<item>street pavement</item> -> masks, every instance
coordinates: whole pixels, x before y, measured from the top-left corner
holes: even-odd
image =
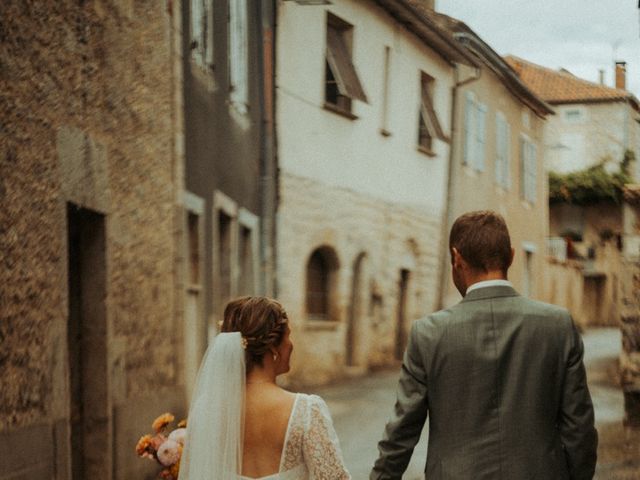
[[[624,412],[623,396],[617,382],[617,360],[620,352],[621,342],[619,329],[591,329],[583,335],[588,380],[594,403],[597,426],[600,434],[599,461],[595,479],[601,480],[615,480],[640,479],[640,432],[630,432],[622,427]],[[386,421],[393,409],[398,370],[373,374],[367,377],[320,389],[315,392],[322,396],[328,403],[341,444],[345,460],[354,480],[366,480],[377,455],[377,443],[381,437]],[[416,448],[409,467],[403,478],[409,480],[423,479],[423,471],[426,459],[426,440],[428,429],[428,423]]]

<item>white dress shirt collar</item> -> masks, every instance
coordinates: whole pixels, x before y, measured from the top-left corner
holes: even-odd
[[[503,279],[498,279],[494,280],[487,280],[478,282],[471,285],[467,288],[465,295],[469,293],[473,290],[489,287],[500,286],[507,286],[511,287],[513,286],[511,282],[507,280]]]

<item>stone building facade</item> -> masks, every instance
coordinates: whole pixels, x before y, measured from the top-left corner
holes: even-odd
[[[139,436],[148,431],[155,415],[165,410],[184,415],[184,392],[180,361],[182,349],[180,280],[182,152],[180,102],[180,15],[179,2],[140,2],[127,0],[90,2],[25,2],[8,0],[0,5],[0,264],[0,446],[0,479],[112,479],[151,478],[152,464],[137,459],[132,451]]]
[[[436,309],[440,245],[445,204],[450,135],[450,97],[455,63],[471,63],[452,38],[432,24],[424,14],[425,2],[337,0],[326,6],[281,2],[278,14],[276,123],[278,132],[279,194],[277,233],[277,292],[291,316],[295,349],[289,383],[319,384],[397,362],[401,358],[412,322]]]
[[[443,14],[433,13],[434,20],[450,30],[478,61],[479,69],[458,78],[454,92],[454,131],[449,174],[447,226],[449,230],[456,218],[466,212],[486,209],[496,211],[504,217],[508,225],[515,254],[513,263],[509,271],[509,279],[521,294],[538,299],[542,299],[545,264],[545,251],[548,223],[547,181],[544,163],[544,129],[547,118],[554,112],[547,104],[523,84],[508,64],[466,24]],[[446,307],[461,299],[451,279],[449,255],[442,256],[441,303]]]
[[[624,275],[620,294],[622,298],[620,315],[623,347],[620,362],[621,383],[624,395],[626,417],[625,425],[636,429],[640,427],[640,184],[627,187],[625,194],[626,203],[623,208],[624,241],[625,245],[623,253],[623,269]]]
[[[624,62],[616,63],[616,83],[613,87],[584,80],[562,70],[556,71],[516,57],[506,58],[528,86],[555,108],[557,114],[549,118],[544,132],[547,170],[561,174],[582,171],[601,164],[608,173],[618,173],[628,152],[640,153],[640,102],[632,93],[626,90]],[[618,325],[623,308],[622,304],[624,279],[628,274],[625,260],[624,205],[611,201],[599,201],[586,204],[576,204],[569,201],[554,201],[549,208],[549,242],[550,266],[544,280],[546,300],[569,308],[576,321],[582,326],[595,326]],[[635,183],[640,180],[640,162],[636,161],[629,165],[629,174]]]
[[[187,393],[191,393],[199,364],[209,339],[214,336],[225,305],[232,298],[242,295],[274,294],[274,286],[276,175],[273,124],[273,2],[246,0],[190,0],[182,2],[182,32],[184,84],[185,164],[184,222],[187,240],[187,277],[185,285],[185,368]]]

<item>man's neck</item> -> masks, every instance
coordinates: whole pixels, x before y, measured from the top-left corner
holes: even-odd
[[[507,277],[504,272],[500,271],[490,271],[488,272],[483,272],[479,274],[471,276],[468,280],[467,285],[470,286],[476,283],[492,280],[507,280]]]

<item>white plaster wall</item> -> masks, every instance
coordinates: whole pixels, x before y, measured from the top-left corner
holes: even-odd
[[[330,6],[300,6],[293,2],[282,2],[279,9],[277,51],[277,113],[280,168],[292,174],[317,180],[329,186],[343,187],[387,201],[403,203],[424,208],[431,214],[440,215],[444,208],[449,144],[434,139],[435,157],[430,157],[417,150],[418,113],[420,98],[420,69],[435,78],[434,93],[435,110],[446,133],[450,131],[450,111],[453,70],[446,62],[411,33],[396,24],[390,16],[373,2],[334,0]],[[353,61],[370,103],[354,101],[352,111],[359,119],[352,120],[323,109],[327,10],[354,26],[353,45]],[[387,129],[393,134],[387,138],[379,133],[382,124],[384,61],[385,45],[392,47]]]
[[[636,120],[640,116],[628,103],[618,102],[607,102],[607,103],[563,105],[556,106],[556,115],[549,117],[545,132],[545,144],[547,151],[547,166],[549,170],[565,173],[586,168],[597,164],[606,156],[614,160],[608,164],[608,170],[615,171],[626,149],[634,150],[638,156],[640,147],[640,125]],[[581,121],[573,123],[564,116],[567,111],[577,109],[583,112]],[[635,178],[640,181],[640,169],[636,161]]]

